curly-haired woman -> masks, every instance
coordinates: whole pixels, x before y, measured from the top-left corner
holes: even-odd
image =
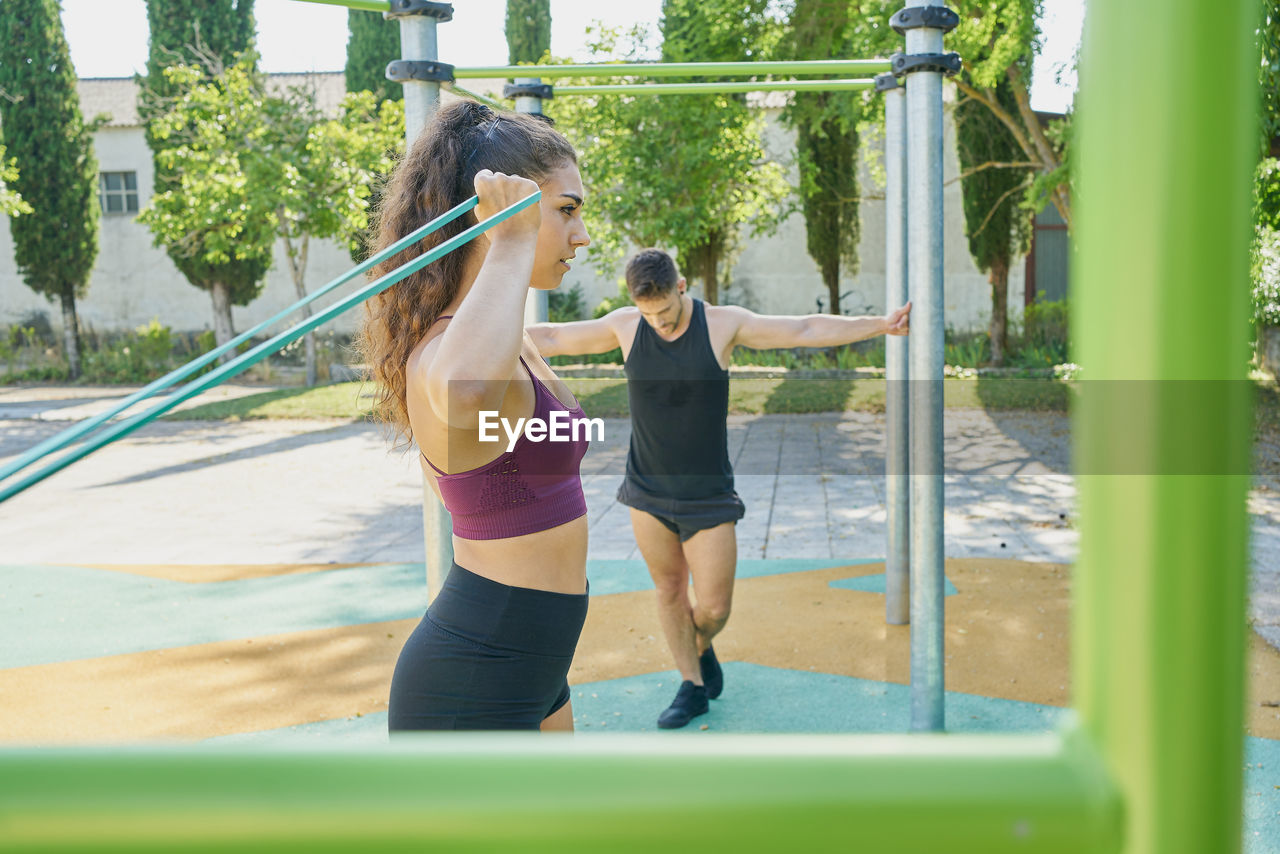
[[[578,469],[587,441],[530,441],[527,432],[513,444],[482,440],[481,418],[553,420],[583,415],[570,392],[538,354],[522,325],[527,291],[556,289],[577,250],[590,243],[581,215],[584,193],[572,146],[539,117],[495,112],[474,102],[460,101],[441,109],[401,162],[384,192],[377,246],[384,247],[475,194],[478,207],[374,271],[382,274],[540,189],[541,200],[371,300],[360,340],[363,353],[380,387],[379,415],[419,448],[424,473],[452,515],[455,561],[441,590],[400,653],[391,685],[389,730],[453,729],[573,729],[566,676],[586,614],[587,512]]]

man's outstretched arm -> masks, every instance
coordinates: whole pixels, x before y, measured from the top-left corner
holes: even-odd
[[[562,323],[539,323],[525,328],[543,358],[561,355],[576,355],[604,353],[620,346],[615,329],[615,319],[612,313],[604,317],[591,320]]]
[[[851,343],[879,335],[904,335],[908,334],[911,303],[907,304],[885,316],[867,316],[853,317],[824,314],[797,316],[758,315],[743,309],[733,309],[739,316],[739,324],[733,344],[754,349],[764,349],[802,347],[827,347]]]

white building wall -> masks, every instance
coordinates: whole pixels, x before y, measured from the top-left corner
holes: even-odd
[[[102,215],[101,245],[87,297],[78,304],[81,321],[99,332],[128,330],[156,319],[177,331],[197,331],[212,328],[212,307],[207,293],[188,284],[161,249],[153,248],[150,232],[128,215]],[[802,314],[816,311],[818,298],[828,307],[827,294],[817,267],[807,253],[803,220],[798,212],[787,219],[773,236],[754,239],[744,235],[741,251],[730,269],[724,299],[766,314]],[[990,300],[988,279],[974,267],[967,250],[953,129],[948,111],[945,132],[944,190],[946,323],[959,331],[985,329],[989,318]],[[842,274],[842,309],[849,314],[884,313],[884,244],[883,201],[865,197],[861,205],[862,232],[858,272]],[[136,171],[142,207],[152,198],[154,177],[151,156],[140,127],[106,127],[95,133],[95,149],[102,171]],[[8,227],[0,228],[0,326],[17,322],[34,311],[45,311],[56,328],[60,321],[58,308],[28,289],[16,272]],[[296,294],[280,247],[262,295],[248,306],[233,309],[236,330],[246,329],[296,301]],[[332,243],[312,243],[307,286],[311,292],[353,266],[347,251]],[[578,265],[565,277],[564,287],[581,286],[588,311],[617,290],[620,273],[608,278],[594,269],[588,249],[587,263]],[[794,183],[794,134],[778,122],[779,109],[767,109],[766,147],[773,156],[790,167]],[[1014,263],[1010,276],[1009,301],[1012,316],[1023,299],[1023,263]],[[352,311],[325,327],[345,334],[358,327],[360,311]],[[862,187],[864,197],[883,192],[863,170]]]

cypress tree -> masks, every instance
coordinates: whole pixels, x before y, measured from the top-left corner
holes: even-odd
[[[165,111],[166,103],[179,94],[173,84],[164,78],[163,69],[180,63],[205,68],[211,76],[218,68],[232,66],[237,55],[253,49],[255,26],[252,0],[205,0],[197,4],[187,0],[146,0],[150,35],[147,75],[141,82],[139,111],[147,126],[147,141],[153,153],[157,194],[177,185],[180,175],[163,167],[155,155],[174,143],[157,137],[152,129],[152,119]],[[233,337],[231,305],[247,305],[260,294],[270,262],[269,258],[235,259],[216,264],[206,261],[197,247],[169,245],[166,252],[192,285],[211,292],[216,340],[221,344]],[[221,361],[229,361],[233,354],[227,353]]]
[[[96,197],[97,163],[92,151],[92,138],[82,119],[76,85],[77,80],[60,19],[58,0],[4,0],[0,5],[0,90],[8,96],[0,99],[0,121],[9,155],[16,160],[19,172],[11,187],[30,205],[34,212],[9,219],[17,266],[27,285],[50,300],[60,301],[63,322],[64,348],[72,379],[80,376],[80,348],[75,298],[84,296],[97,254],[100,204]]]
[[[386,79],[385,72],[387,64],[401,57],[399,21],[387,20],[377,14],[360,10],[348,10],[349,35],[345,71],[346,91],[351,92],[372,91],[378,104],[385,100],[401,100],[403,96],[403,85]]]
[[[348,10],[349,35],[345,71],[345,85],[348,92],[371,91],[379,105],[386,100],[403,101],[403,84],[385,79],[386,64],[402,57],[399,21],[385,19],[380,15],[360,10]],[[372,233],[367,232],[359,236],[357,243],[348,247],[352,262],[361,263],[369,256]],[[382,187],[386,176],[378,175],[371,187],[369,206],[372,212],[380,208]]]
[[[859,233],[859,188],[857,172],[858,122],[861,117],[862,98],[850,92],[797,92],[782,118],[796,130],[800,195],[805,222],[808,252],[819,268],[828,292],[829,313],[840,314],[840,275],[842,263],[850,273],[856,271]],[[793,60],[815,60],[851,57],[852,50],[849,0],[796,0],[784,48]]]
[[[979,269],[988,273],[991,285],[992,305],[989,333],[993,364],[1002,365],[1006,348],[1008,275],[1012,259],[1027,252],[1031,233],[1031,213],[1021,205],[1031,176],[1027,166],[1008,166],[1024,160],[1022,149],[1008,129],[985,104],[968,98],[956,107],[955,114],[958,155],[962,172],[961,185],[969,251]],[[1006,79],[997,81],[995,93],[999,103],[1005,110],[1017,110],[1012,84]]]
[[[509,52],[509,64],[513,65],[523,62],[538,62],[550,48],[551,27],[550,0],[507,0],[506,6],[505,29]]]

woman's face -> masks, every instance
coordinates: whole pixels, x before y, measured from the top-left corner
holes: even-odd
[[[540,202],[541,218],[533,271],[530,280],[530,287],[541,290],[556,289],[570,268],[570,263],[578,249],[586,247],[590,241],[581,213],[585,196],[579,171],[575,164],[567,163],[553,171],[539,184],[542,195]]]

